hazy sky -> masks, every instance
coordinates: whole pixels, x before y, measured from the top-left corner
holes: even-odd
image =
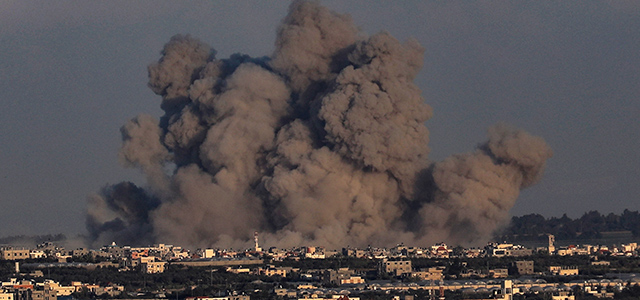
[[[554,157],[549,160],[545,176],[539,184],[523,191],[512,212],[516,215],[539,213],[548,216],[579,216],[590,210],[620,213],[624,208],[640,211],[640,1],[343,1],[319,1],[337,12],[348,13],[367,35],[386,30],[400,40],[415,38],[426,48],[424,67],[416,81],[429,105],[434,108],[434,117],[426,123],[431,133],[431,160],[440,160],[454,153],[468,152],[486,139],[486,128],[498,122],[506,122],[543,137],[554,150]],[[160,99],[147,88],[147,65],[159,59],[162,46],[175,34],[187,33],[213,46],[221,59],[237,52],[261,57],[272,53],[277,25],[287,12],[289,1],[40,1],[0,0],[0,182],[0,235],[60,233],[83,233],[87,196],[106,185],[128,179],[143,184],[138,171],[121,168],[117,155],[120,144],[120,126],[141,112],[161,116]]]

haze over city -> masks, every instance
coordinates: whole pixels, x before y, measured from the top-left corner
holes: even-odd
[[[434,114],[427,122],[430,162],[438,162],[453,154],[473,152],[476,145],[487,141],[487,129],[501,121],[543,138],[553,151],[540,182],[522,191],[510,214],[540,213],[546,216],[578,216],[587,211],[615,212],[640,209],[637,201],[640,160],[638,153],[640,130],[634,117],[640,113],[637,46],[640,40],[640,6],[634,2],[573,3],[458,3],[412,2],[373,4],[362,1],[322,1],[318,3],[340,14],[350,14],[354,25],[369,37],[384,31],[402,43],[413,37],[425,50],[419,55],[424,62],[412,81]],[[116,2],[73,5],[15,1],[4,3],[0,23],[1,70],[0,94],[5,104],[0,120],[3,143],[0,154],[5,165],[0,176],[1,196],[0,235],[85,232],[86,199],[108,185],[128,180],[145,187],[147,183],[137,171],[123,168],[117,154],[121,146],[120,127],[142,112],[159,120],[161,99],[148,88],[147,66],[160,60],[160,50],[176,34],[186,34],[214,48],[221,60],[237,52],[257,58],[274,54],[277,27],[288,12],[289,3],[213,2],[191,3],[153,2]],[[366,162],[366,154],[350,157],[381,170],[387,168]],[[395,179],[406,175],[390,166]]]

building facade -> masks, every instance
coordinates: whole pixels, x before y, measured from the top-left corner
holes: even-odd
[[[412,265],[410,260],[405,260],[393,261],[385,260],[381,263],[383,264],[383,269],[387,274],[391,273],[395,275],[396,276],[400,276],[404,274],[410,274],[412,271]]]

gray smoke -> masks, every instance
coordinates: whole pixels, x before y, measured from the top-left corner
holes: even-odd
[[[521,189],[532,184],[540,178],[546,159],[550,157],[551,151],[541,138],[532,136],[525,132],[510,128],[502,123],[489,129],[490,140],[481,146],[473,153],[452,156],[434,165],[432,173],[434,186],[438,187],[433,196],[434,201],[426,204],[419,210],[425,226],[420,230],[424,236],[445,236],[462,243],[471,243],[478,237],[487,237],[499,226],[504,224],[508,219],[508,211],[515,203]]]
[[[414,40],[401,43],[384,31],[368,37],[359,32],[348,16],[337,14],[313,2],[295,1],[278,31],[275,52],[269,57],[254,58],[238,54],[219,60],[209,46],[187,35],[175,35],[164,47],[160,60],[149,67],[149,87],[162,98],[161,106],[165,113],[160,120],[142,114],[122,127],[123,145],[120,155],[125,165],[140,168],[148,178],[144,189],[127,182],[107,187],[91,198],[87,224],[93,242],[97,244],[115,241],[122,243],[167,242],[196,247],[224,246],[241,247],[249,245],[254,231],[260,231],[263,243],[283,247],[310,244],[332,247],[394,244],[399,242],[471,244],[485,241],[496,228],[505,223],[521,189],[535,183],[540,177],[551,151],[542,139],[500,124],[490,129],[489,140],[472,153],[453,156],[437,164],[428,160],[428,131],[425,125],[432,113],[413,81],[422,66],[423,48]]]

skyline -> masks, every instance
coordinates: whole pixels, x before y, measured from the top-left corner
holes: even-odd
[[[447,4],[411,2],[398,7],[391,4],[367,4],[363,11],[356,1],[338,2],[320,1],[339,13],[350,13],[355,24],[370,35],[385,29],[401,41],[414,37],[426,48],[423,68],[414,81],[435,113],[427,123],[430,132],[431,160],[439,161],[451,154],[468,152],[485,138],[487,128],[496,122],[506,122],[545,139],[554,151],[541,182],[523,191],[512,212],[516,215],[539,213],[549,217],[566,214],[575,217],[593,209],[605,213],[640,209],[637,199],[639,128],[633,125],[640,108],[637,98],[640,61],[634,50],[638,48],[639,6],[632,2],[616,7],[605,4],[520,4]],[[119,166],[117,157],[120,146],[120,127],[129,119],[143,112],[159,117],[159,99],[147,87],[146,66],[159,58],[159,52],[172,35],[180,33],[190,34],[216,49],[220,58],[237,51],[254,56],[271,55],[277,25],[287,12],[287,2],[266,6],[244,3],[199,3],[195,6],[165,2],[137,2],[135,7],[124,7],[125,2],[91,3],[70,6],[16,1],[8,3],[0,22],[1,61],[0,96],[7,103],[0,119],[2,145],[0,155],[6,164],[1,177],[0,236],[19,234],[84,232],[86,198],[107,184],[129,179],[142,184],[142,175]]]

